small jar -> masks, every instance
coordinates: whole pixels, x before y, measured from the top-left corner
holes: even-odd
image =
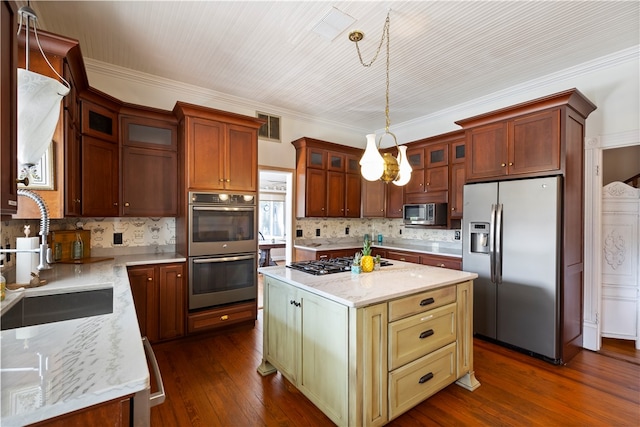
[[[76,239],[72,244],[72,258],[77,260],[78,259],[82,259],[84,254],[83,245],[83,243],[79,233],[77,234],[76,235]]]

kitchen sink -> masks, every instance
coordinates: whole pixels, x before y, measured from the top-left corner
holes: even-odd
[[[99,289],[57,294],[25,297],[0,317],[0,329],[3,330],[80,318],[113,313],[113,288],[103,288]]]

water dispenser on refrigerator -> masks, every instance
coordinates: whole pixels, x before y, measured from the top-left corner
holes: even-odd
[[[485,222],[470,222],[470,251],[473,253],[484,253],[489,254],[489,236],[490,224]]]

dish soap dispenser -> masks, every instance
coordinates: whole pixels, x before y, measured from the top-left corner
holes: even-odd
[[[78,260],[83,258],[84,251],[83,244],[81,237],[79,233],[76,233],[76,239],[73,243],[72,250],[72,255],[73,259]]]

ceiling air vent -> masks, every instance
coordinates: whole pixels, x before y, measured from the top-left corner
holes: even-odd
[[[260,112],[256,112],[258,118],[266,120],[266,123],[260,127],[258,131],[258,135],[259,139],[263,139],[280,142],[281,141],[280,124],[280,117],[265,113]]]

